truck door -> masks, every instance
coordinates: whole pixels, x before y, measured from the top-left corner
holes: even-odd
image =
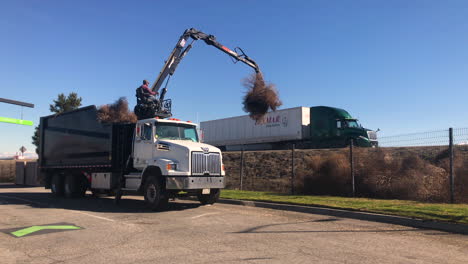
[[[154,126],[152,122],[143,123],[137,124],[137,134],[135,139],[134,156],[135,167],[143,167],[147,165],[149,160],[151,160],[153,156],[154,144]]]

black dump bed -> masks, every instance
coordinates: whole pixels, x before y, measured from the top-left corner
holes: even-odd
[[[39,160],[41,168],[58,168],[111,167],[111,171],[118,171],[123,169],[131,152],[133,133],[135,124],[111,123],[101,123],[97,117],[97,111],[96,106],[92,105],[72,111],[57,115],[41,117],[40,122],[40,135]]]

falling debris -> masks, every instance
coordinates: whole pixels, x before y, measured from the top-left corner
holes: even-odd
[[[128,106],[128,102],[125,97],[120,97],[117,101],[112,104],[108,104],[100,106],[98,110],[98,118],[101,122],[112,123],[127,122],[136,123],[137,119],[136,115],[131,111],[130,111]]]
[[[257,73],[252,75],[244,80],[244,86],[248,89],[243,101],[243,110],[248,113],[251,118],[257,121],[261,119],[269,110],[275,111],[282,103],[279,98],[278,93],[273,84],[265,82],[261,73]]]

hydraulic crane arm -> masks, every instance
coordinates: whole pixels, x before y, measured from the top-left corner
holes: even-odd
[[[168,76],[172,76],[181,60],[187,53],[192,47],[192,44],[197,40],[203,40],[207,45],[211,45],[220,50],[224,52],[233,58],[237,61],[241,61],[254,69],[258,73],[260,72],[259,68],[255,61],[250,58],[239,48],[240,54],[234,51],[233,51],[217,42],[215,36],[206,34],[193,28],[186,30],[180,38],[175,47],[166,61],[161,71],[152,86],[152,91],[158,92],[164,81]],[[167,90],[165,87],[161,92],[159,100],[161,101],[164,100],[164,97]],[[186,48],[185,45],[189,38],[193,39],[192,43],[190,43]]]

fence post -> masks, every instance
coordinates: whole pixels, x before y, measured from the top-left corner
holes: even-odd
[[[450,203],[454,203],[454,176],[455,178],[454,171],[454,166],[453,161],[454,157],[453,144],[453,128],[449,128],[449,150],[450,168],[449,170],[450,176],[449,180],[450,184]]]
[[[352,196],[355,197],[355,178],[354,163],[353,146],[353,138],[352,140],[351,138],[349,147],[350,153],[350,165],[351,169],[352,187]]]
[[[243,190],[243,173],[244,165],[243,167],[244,161],[244,146],[242,145],[241,149],[240,166],[240,190]]]
[[[291,161],[292,176],[291,179],[291,194],[295,194],[295,145],[293,142],[292,146]]]

